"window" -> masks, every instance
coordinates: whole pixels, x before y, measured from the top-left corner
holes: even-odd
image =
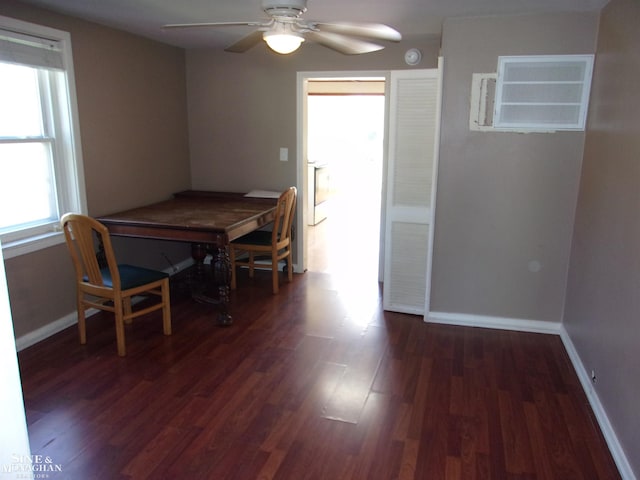
[[[4,256],[8,258],[59,243],[64,241],[59,228],[59,218],[68,211],[86,212],[85,201],[70,40],[68,33],[0,16],[0,234]]]
[[[533,56],[499,57],[495,98],[494,127],[505,129],[564,130],[584,130],[586,121],[593,62],[593,55],[559,55],[557,56]]]

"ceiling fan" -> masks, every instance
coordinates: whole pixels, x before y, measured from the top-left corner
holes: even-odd
[[[351,55],[368,53],[380,50],[385,47],[368,40],[400,41],[402,37],[398,31],[384,24],[352,22],[327,22],[301,19],[302,15],[307,9],[307,0],[262,0],[262,8],[269,18],[261,21],[214,22],[166,25],[162,28],[185,28],[243,26],[258,28],[224,50],[236,53],[243,53],[263,40],[275,51],[282,54],[287,54],[296,50],[304,40],[308,39],[341,53]]]

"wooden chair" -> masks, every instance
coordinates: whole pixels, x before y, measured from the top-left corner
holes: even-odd
[[[292,224],[295,211],[297,192],[296,187],[290,187],[280,195],[277,204],[276,213],[272,231],[254,231],[231,242],[229,247],[231,266],[231,289],[236,290],[236,266],[248,266],[250,278],[254,276],[256,258],[264,259],[268,261],[265,265],[271,268],[273,293],[277,294],[279,290],[278,265],[279,260],[286,260],[288,277],[290,283],[293,277],[292,246]],[[238,256],[244,254],[249,255],[245,261]]]
[[[165,335],[171,335],[170,291],[168,274],[162,272],[124,264],[117,264],[113,250],[108,230],[104,225],[92,218],[84,215],[69,213],[60,218],[67,245],[72,258],[76,273],[78,324],[81,345],[86,343],[86,310],[91,307],[115,313],[116,338],[118,355],[126,356],[124,323],[130,323],[135,318],[160,309],[163,309],[163,330]],[[159,301],[132,311],[131,298],[137,295],[152,295],[160,297]],[[103,250],[106,266],[100,265],[96,253],[96,240]]]

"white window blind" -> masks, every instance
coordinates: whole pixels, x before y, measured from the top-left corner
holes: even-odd
[[[27,35],[0,29],[0,62],[10,63],[50,69],[64,70],[63,52],[59,41]]]

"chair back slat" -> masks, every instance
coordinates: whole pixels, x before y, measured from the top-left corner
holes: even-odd
[[[296,204],[297,192],[296,187],[289,187],[278,198],[272,232],[252,232],[238,239],[231,242],[229,247],[231,266],[231,289],[235,290],[237,285],[236,280],[236,266],[247,266],[249,270],[249,278],[253,277],[256,266],[255,260],[258,258],[271,269],[273,294],[277,294],[279,290],[279,282],[278,278],[280,261],[284,261],[289,282],[293,280],[292,227]]]
[[[287,245],[291,242],[291,235],[293,218],[295,213],[295,209],[297,193],[296,187],[290,187],[280,195],[277,203],[276,214],[274,221],[274,226],[272,236],[272,245],[279,245],[280,247]]]
[[[96,241],[103,248],[111,276],[112,284],[115,289],[120,289],[120,278],[108,231],[106,227],[96,220],[86,216],[75,214],[65,214],[61,220],[65,236],[76,272],[78,281],[87,281],[93,285],[104,286],[103,279],[96,249]]]

